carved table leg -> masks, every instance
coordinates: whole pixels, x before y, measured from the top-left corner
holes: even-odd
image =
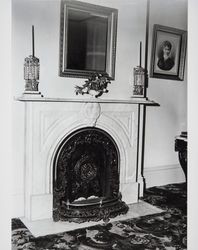
[[[185,175],[186,181],[186,186],[187,184],[187,137],[178,136],[177,138],[176,136],[175,145],[175,151],[179,152],[178,153],[179,161]]]
[[[181,166],[183,170],[185,175],[186,181],[187,183],[187,152],[185,149],[184,151],[180,151],[178,152],[179,160]]]

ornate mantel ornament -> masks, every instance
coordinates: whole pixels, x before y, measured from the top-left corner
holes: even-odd
[[[38,83],[39,85],[38,79],[39,81],[40,65],[39,60],[34,54],[34,26],[32,26],[32,55],[29,55],[31,56],[25,58],[24,67],[24,79],[26,83],[25,86],[25,90],[24,94],[38,94],[41,96],[42,96],[38,89]]]
[[[140,41],[140,62],[139,66],[135,67],[134,66],[133,73],[134,77],[133,90],[133,97],[144,97],[145,91],[145,70],[141,65],[142,46],[142,44]]]
[[[140,67],[142,66],[136,66],[138,67],[134,67],[133,72],[134,78],[133,93],[133,97],[144,97],[145,80],[145,72],[144,68]]]
[[[107,87],[111,82],[110,83],[110,78],[106,75],[104,75],[100,73],[94,73],[84,82],[86,83],[81,86],[83,87],[78,86],[74,87],[77,89],[75,89],[76,95],[80,94],[84,95],[85,94],[89,94],[97,98],[98,97],[102,95],[104,93],[108,93]]]
[[[25,86],[25,91],[38,91],[38,86],[39,82],[36,80],[39,80],[39,59],[33,56],[34,55],[29,55],[31,56],[25,58],[24,69],[24,78],[26,83]]]

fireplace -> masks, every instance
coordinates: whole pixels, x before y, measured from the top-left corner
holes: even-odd
[[[25,218],[30,221],[46,219],[52,219],[55,221],[63,221],[67,220],[80,222],[84,221],[104,219],[118,215],[127,211],[127,204],[138,202],[139,197],[143,195],[144,179],[142,175],[142,153],[141,148],[143,123],[142,122],[142,114],[144,105],[153,105],[153,102],[145,100],[102,100],[94,98],[88,99],[64,99],[26,96],[17,99],[25,103],[25,153],[24,165],[25,173]]]
[[[66,220],[80,222],[92,220],[96,221],[101,219],[105,219],[110,217],[114,217],[119,214],[127,212],[128,208],[125,203],[121,201],[121,195],[119,192],[119,154],[117,146],[112,137],[106,132],[98,128],[87,127],[75,131],[64,139],[57,150],[54,160],[53,179],[53,218],[55,221],[60,220]]]

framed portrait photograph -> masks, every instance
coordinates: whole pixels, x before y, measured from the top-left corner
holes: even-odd
[[[153,30],[153,38],[151,58],[150,73],[150,77],[157,78],[177,80],[184,80],[184,72],[186,52],[187,38],[187,32],[183,30],[178,29],[155,24]]]

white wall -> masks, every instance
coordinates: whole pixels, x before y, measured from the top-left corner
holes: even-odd
[[[23,69],[24,58],[31,54],[31,25],[35,25],[35,54],[40,60],[41,68],[39,89],[45,97],[75,97],[74,88],[75,84],[84,84],[84,79],[70,78],[62,78],[58,76],[59,38],[59,29],[60,1],[56,0],[12,0],[12,58],[13,96],[20,96],[24,90]],[[153,168],[178,164],[177,154],[174,151],[174,136],[180,133],[186,125],[186,87],[187,83],[186,79],[183,81],[157,80],[159,79],[149,79],[148,97],[160,103],[161,107],[148,108],[147,116],[145,162],[145,166],[148,170]],[[142,41],[144,46],[145,41],[146,15],[146,0],[86,0],[88,2],[118,9],[117,51],[116,58],[116,79],[109,87],[110,92],[101,98],[117,98],[121,99],[131,97],[133,76],[133,67],[138,66],[139,42]],[[13,142],[14,158],[13,175],[16,177],[13,184],[13,194],[15,198],[13,206],[14,211],[13,216],[23,216],[24,166],[23,143],[24,139],[23,135],[24,125],[23,118],[24,104],[13,100],[13,118],[14,122],[13,131]],[[156,23],[183,29],[186,29],[186,1],[182,0],[170,0],[166,1],[158,0],[151,0],[150,26],[149,49],[149,60],[151,47],[152,27],[154,23]]]
[[[1,162],[0,175],[0,187],[1,211],[0,216],[1,226],[0,233],[1,249],[7,250],[11,250],[11,228],[10,224],[11,210],[11,195],[12,189],[10,183],[12,183],[12,174],[11,170],[12,162],[12,149],[11,151],[12,139],[11,131],[12,125],[12,115],[11,98],[12,100],[11,91],[11,28],[11,0],[2,0],[0,3],[0,28],[1,32],[0,47],[0,51],[1,59],[0,63],[1,81],[1,87],[0,110],[1,119],[0,126],[0,158]]]
[[[150,78],[149,83],[148,94],[149,98],[154,100],[160,104],[160,107],[152,108],[147,108],[146,131],[146,137],[145,141],[146,145],[145,152],[145,172],[150,172],[150,174],[157,169],[161,169],[159,175],[155,179],[155,184],[158,185],[161,181],[161,184],[165,184],[169,180],[162,179],[165,175],[173,169],[174,178],[171,180],[180,181],[184,180],[184,176],[178,163],[178,156],[174,149],[174,137],[183,131],[187,131],[187,64],[186,62],[185,69],[184,81],[168,80],[164,79]],[[149,49],[148,53],[149,65],[150,67],[150,60],[152,40],[153,24],[159,24],[184,30],[187,30],[187,0],[150,0],[150,16]],[[152,185],[151,181],[150,179],[148,186]],[[176,167],[178,171],[174,171]],[[162,172],[164,176],[161,176]]]
[[[75,97],[74,88],[75,85],[84,83],[84,79],[64,78],[58,76],[59,41],[59,29],[60,1],[56,0],[13,0],[13,14],[12,18],[13,32],[13,64],[14,86],[13,90],[15,95],[21,95],[24,89],[23,68],[24,58],[31,54],[31,25],[34,24],[35,28],[35,54],[40,60],[41,67],[39,88],[45,97]],[[146,0],[137,1],[137,0],[129,1],[131,0],[89,0],[88,2],[95,4],[99,4],[105,6],[119,9],[118,24],[117,43],[116,80],[111,83],[109,94],[102,98],[122,98],[130,97],[133,67],[137,65],[139,61],[138,57],[139,49],[139,42],[145,40],[145,22]]]

